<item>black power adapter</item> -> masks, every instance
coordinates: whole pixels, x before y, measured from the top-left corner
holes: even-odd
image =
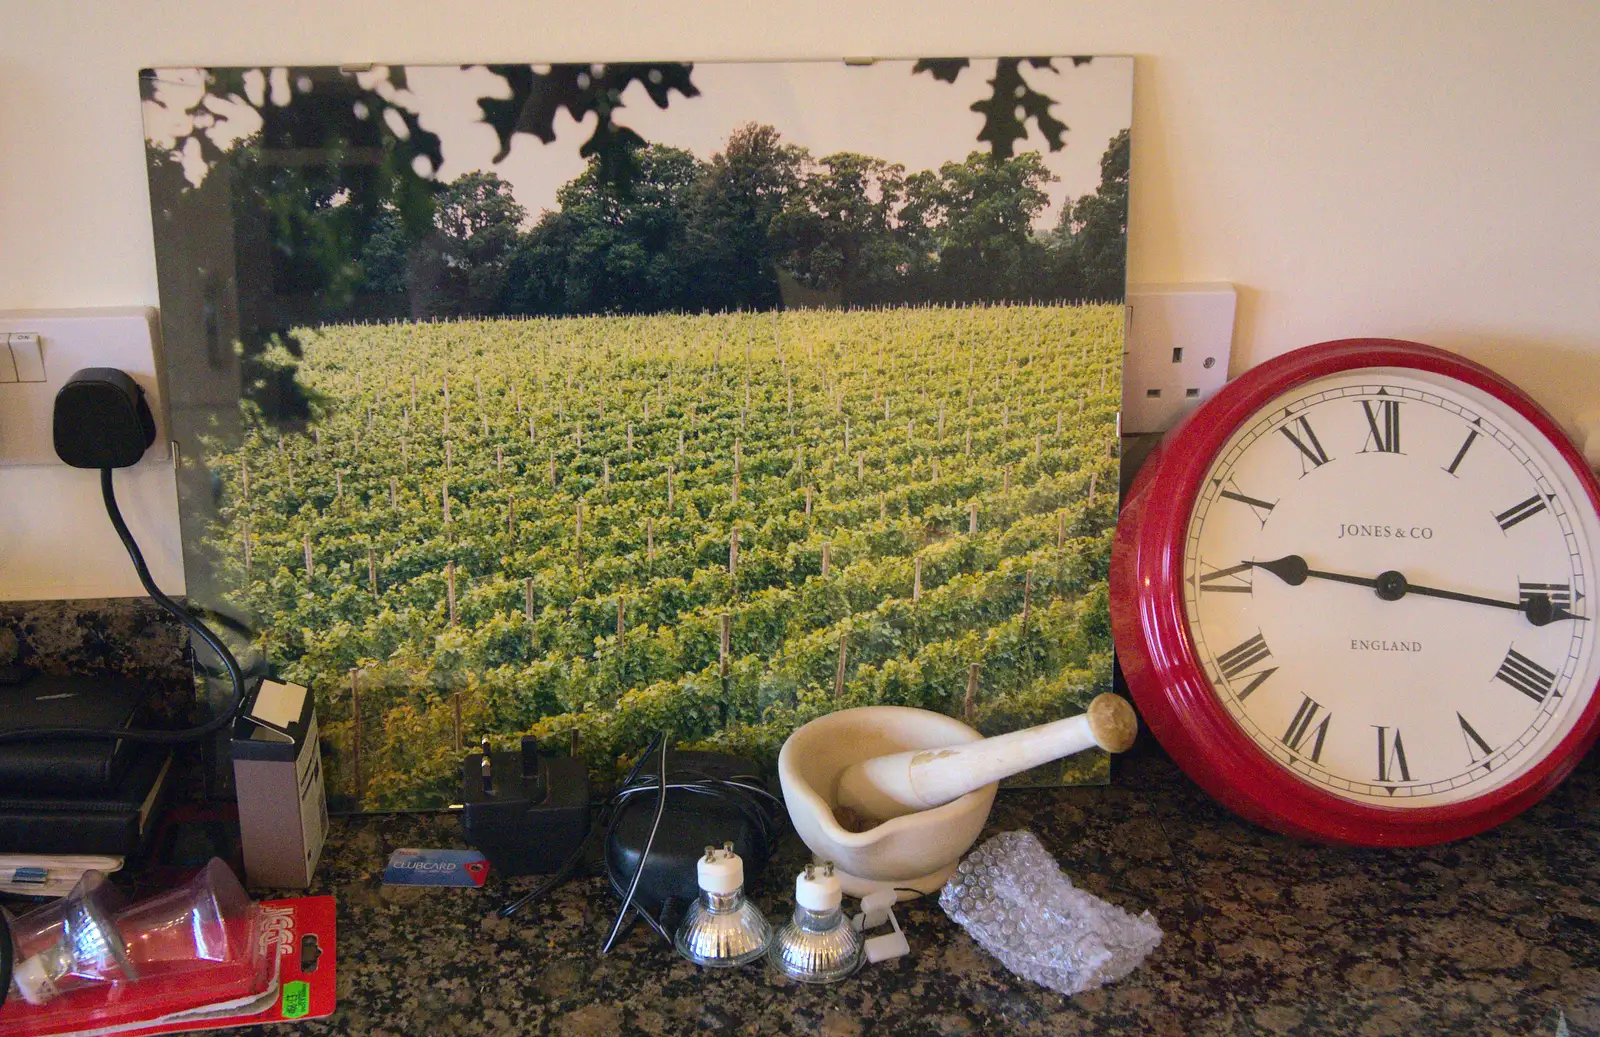
[[[756,879],[772,853],[781,828],[781,805],[770,792],[756,762],[723,753],[700,751],[666,751],[667,798],[656,824],[661,747],[645,756],[639,771],[646,779],[624,785],[618,794],[621,800],[606,831],[604,851],[606,872],[614,891],[622,898],[637,874],[638,880],[630,903],[659,931],[670,933],[699,893],[696,863],[708,847],[730,843],[743,861],[748,882]]]
[[[468,756],[461,765],[462,824],[466,841],[488,858],[492,867],[503,876],[557,873],[582,846],[589,829],[590,786],[586,764],[573,757],[540,755],[535,738],[523,737],[519,751],[483,751]]]

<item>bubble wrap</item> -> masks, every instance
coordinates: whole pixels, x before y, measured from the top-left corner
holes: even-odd
[[[940,892],[940,905],[948,915],[1012,972],[1069,996],[1120,979],[1132,971],[1159,944],[1162,932],[1148,911],[1137,917],[1074,886],[1034,834],[1025,830],[1000,833],[968,854]]]

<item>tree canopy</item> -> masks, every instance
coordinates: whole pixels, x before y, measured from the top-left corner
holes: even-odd
[[[1114,138],[1103,160],[1100,190],[1066,204],[1055,231],[1034,230],[1054,178],[1035,151],[1000,159],[976,150],[964,160],[909,174],[901,165],[849,151],[815,158],[770,127],[751,123],[734,131],[725,150],[704,161],[681,149],[650,143],[633,152],[634,173],[626,191],[607,180],[598,158],[557,192],[557,206],[530,223],[507,183],[491,172],[471,172],[443,186],[436,200],[433,224],[408,242],[397,214],[381,219],[362,256],[362,293],[380,296],[404,293],[412,316],[476,314],[551,315],[772,309],[801,302],[845,306],[943,301],[1112,300],[1122,298],[1127,195],[1127,134]]]

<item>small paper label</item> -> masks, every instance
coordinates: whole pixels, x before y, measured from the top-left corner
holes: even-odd
[[[294,1019],[306,1016],[310,1009],[310,986],[308,982],[296,980],[285,983],[283,987],[281,1014],[284,1019]]]
[[[304,687],[264,680],[258,692],[249,718],[281,732],[286,730],[299,720],[307,692]]]

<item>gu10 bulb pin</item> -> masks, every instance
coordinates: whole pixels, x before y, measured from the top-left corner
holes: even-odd
[[[674,936],[674,947],[682,957],[697,964],[712,967],[733,967],[755,961],[765,953],[772,938],[772,928],[757,908],[746,900],[743,889],[744,879],[742,859],[734,852],[732,843],[725,843],[721,849],[708,846],[696,865],[700,894]]]
[[[773,939],[769,959],[774,968],[790,978],[807,983],[827,983],[845,979],[856,971],[864,960],[863,938],[846,918],[842,909],[842,885],[832,861],[818,865],[808,864],[796,879],[796,907],[792,919],[779,928]]]

